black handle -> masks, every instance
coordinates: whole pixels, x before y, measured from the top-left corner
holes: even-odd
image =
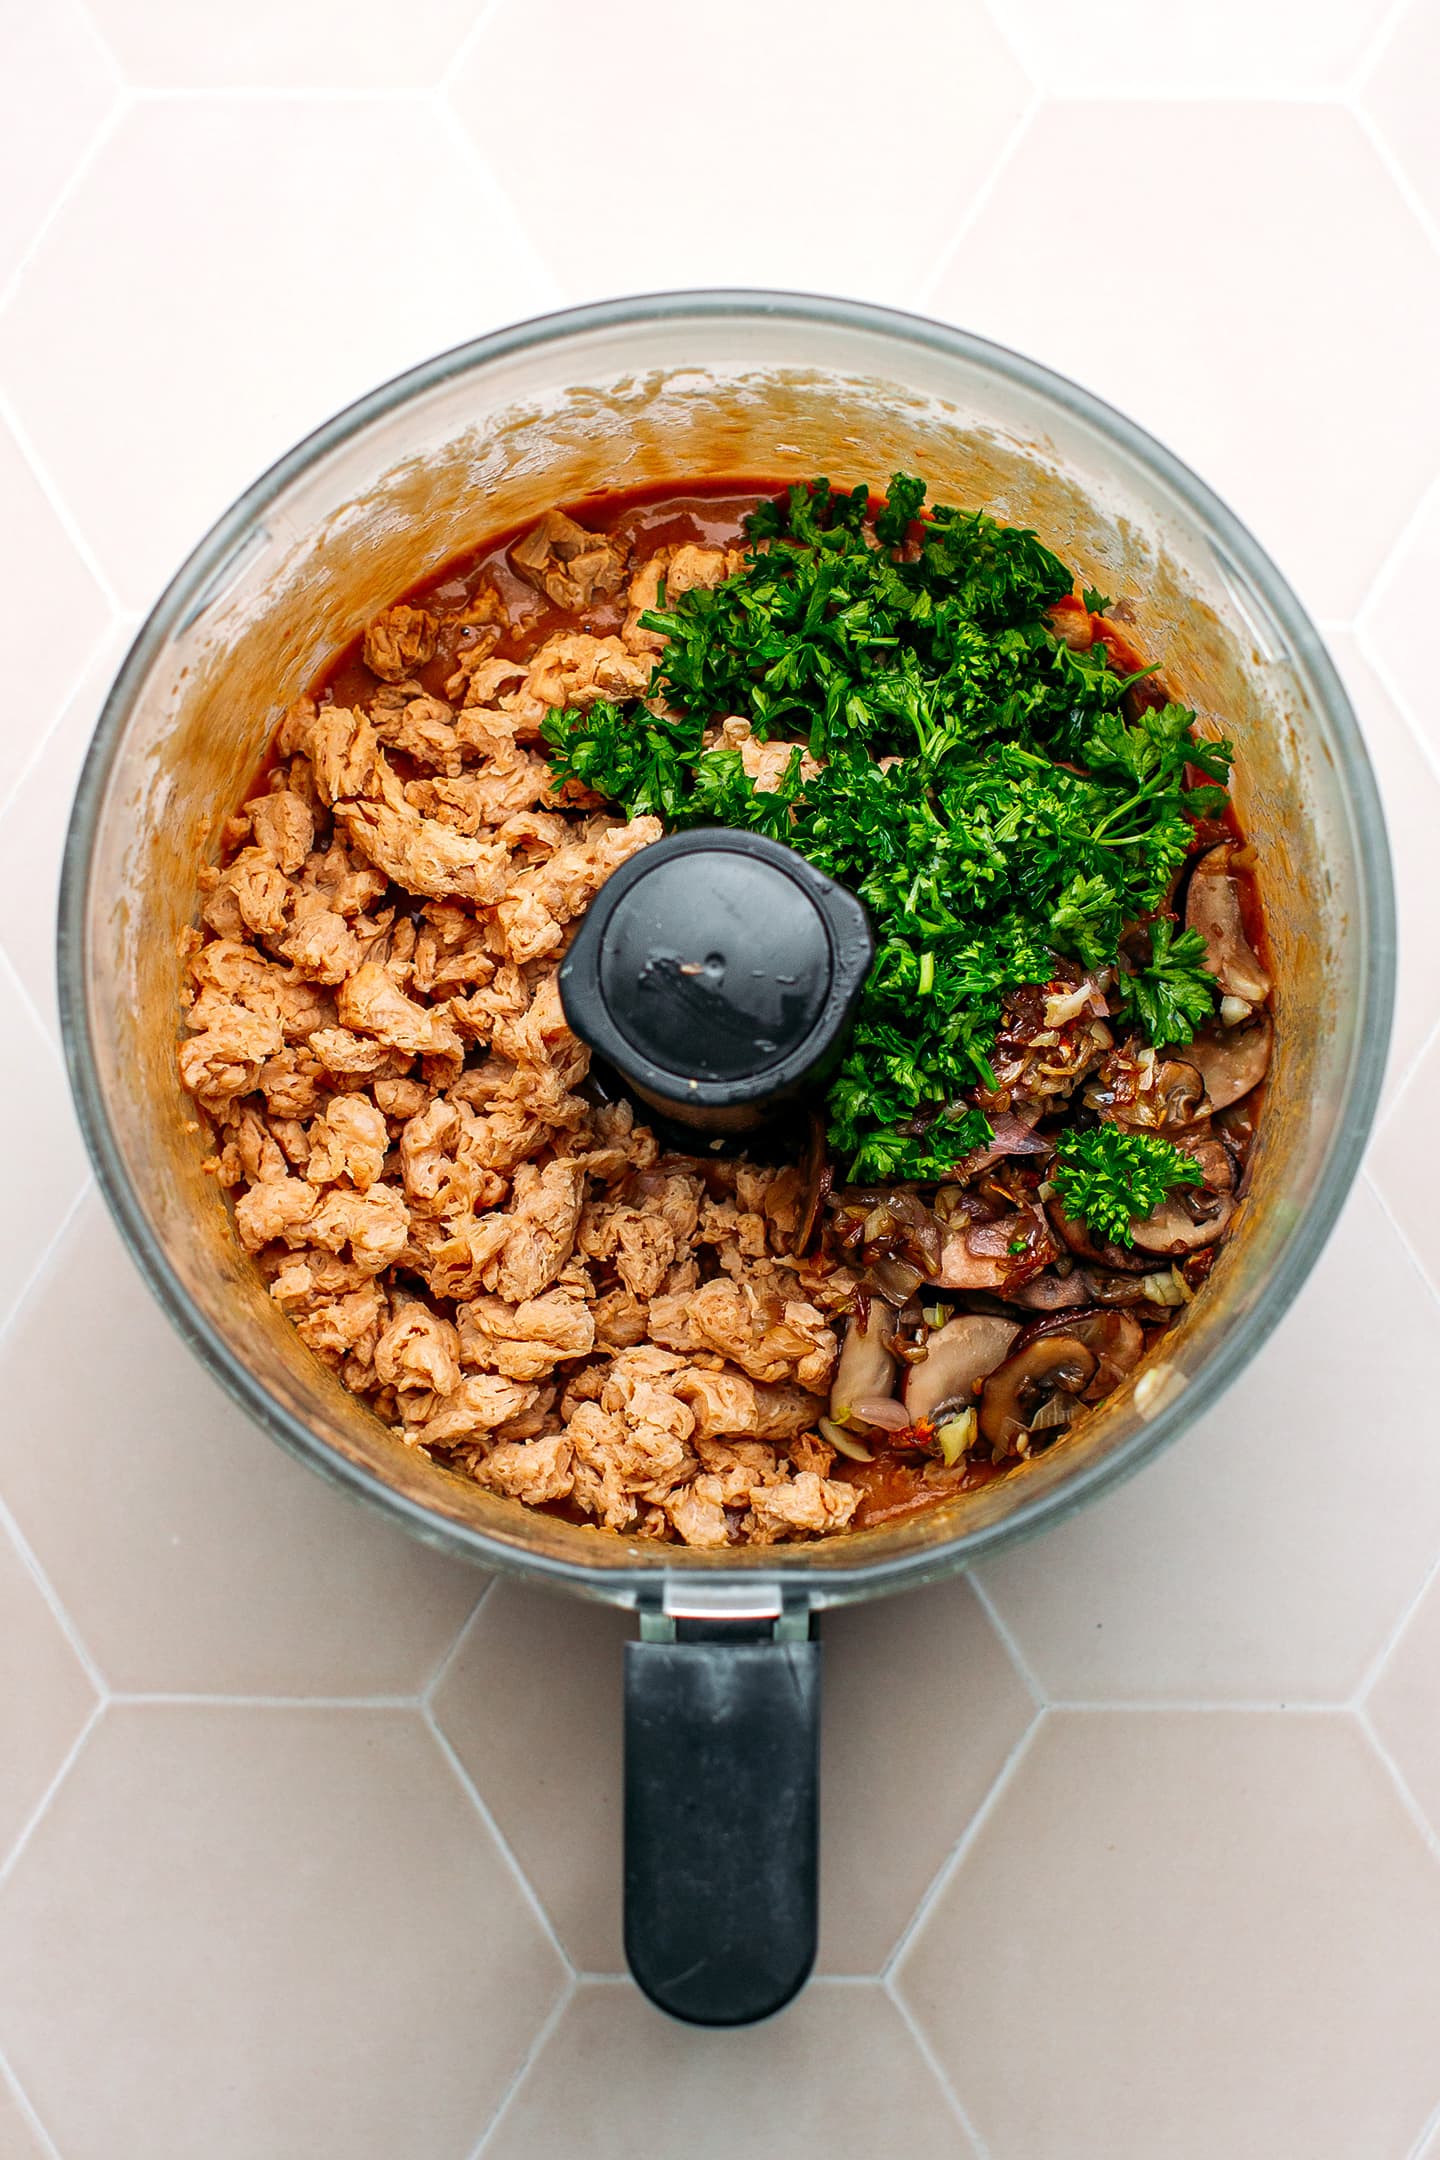
[[[625,1645],[625,1948],[631,1972],[650,2000],[676,2017],[702,2025],[740,2025],[780,2010],[802,1986],[814,1962],[817,1924],[820,1644],[815,1641],[733,1641],[632,1642]]]

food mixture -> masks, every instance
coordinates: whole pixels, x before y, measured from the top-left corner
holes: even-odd
[[[205,883],[179,1071],[217,1135],[210,1168],[232,1197],[236,1234],[304,1341],[401,1439],[495,1493],[610,1532],[706,1547],[810,1538],[881,1523],[1017,1471],[1121,1383],[1199,1289],[1239,1205],[1273,1033],[1252,862],[1226,792],[1233,752],[1159,685],[1105,595],[1084,589],[1033,534],[926,501],[922,482],[897,474],[884,500],[817,481],[787,490],[739,482],[596,500],[490,542],[388,609],[289,713]],[[577,924],[610,872],[666,832],[706,823],[745,827],[795,848],[866,902],[877,950],[848,1047],[815,1101],[737,1153],[646,1119],[565,1025],[556,972]]]

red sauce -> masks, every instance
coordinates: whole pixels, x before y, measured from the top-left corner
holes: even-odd
[[[482,586],[492,585],[517,623],[494,649],[503,658],[525,658],[557,630],[577,630],[601,637],[618,632],[626,611],[624,592],[597,600],[583,617],[555,607],[511,568],[508,550],[535,525],[533,517],[452,558],[396,598],[431,611],[442,624],[436,657],[417,674],[425,689],[438,697],[471,637],[458,621]],[[580,524],[625,538],[637,560],[669,545],[734,546],[744,539],[744,520],[760,501],[785,494],[785,484],[772,479],[740,477],[690,483],[678,493],[673,482],[595,495],[559,505]],[[374,694],[375,680],[362,662],[359,636],[322,670],[310,693],[340,705],[365,702]]]
[[[879,1455],[871,1464],[837,1458],[828,1475],[860,1488],[862,1499],[850,1526],[855,1529],[871,1528],[928,1510],[954,1495],[978,1490],[1002,1474],[1001,1467],[987,1463],[970,1463],[951,1471],[892,1453]]]

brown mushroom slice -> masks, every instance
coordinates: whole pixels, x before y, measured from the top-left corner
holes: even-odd
[[[965,1314],[953,1319],[929,1336],[924,1359],[909,1369],[904,1386],[904,1406],[912,1423],[934,1419],[935,1412],[946,1406],[966,1407],[973,1401],[982,1380],[1004,1360],[1020,1330],[1018,1323],[979,1314]]]
[[[1239,882],[1232,870],[1234,843],[1226,841],[1206,852],[1191,873],[1186,909],[1186,925],[1200,934],[1206,946],[1207,966],[1224,994],[1253,1005],[1262,1004],[1272,988],[1271,979],[1247,940],[1244,927]]]
[[[979,1431],[997,1462],[1028,1451],[1028,1437],[1035,1414],[1055,1394],[1078,1398],[1094,1378],[1099,1364],[1094,1352],[1068,1332],[1045,1333],[1008,1359],[986,1378],[979,1406]]]
[[[1136,1218],[1131,1227],[1137,1250],[1146,1255],[1181,1256],[1216,1243],[1226,1232],[1237,1203],[1229,1193],[1196,1192],[1192,1189],[1167,1200],[1147,1218]]]
[[[1203,1173],[1205,1189],[1211,1192],[1227,1192],[1233,1189],[1235,1182],[1235,1167],[1229,1151],[1219,1139],[1208,1135],[1194,1140],[1183,1140],[1178,1143],[1199,1165]]]
[[[886,1398],[892,1396],[897,1362],[886,1342],[895,1325],[895,1310],[878,1297],[870,1299],[863,1323],[851,1316],[830,1389],[829,1416],[837,1425],[844,1426],[854,1403],[867,1398]]]
[[[956,1291],[999,1290],[1010,1271],[1003,1256],[972,1253],[962,1230],[945,1235],[940,1263],[930,1280],[934,1287]]]
[[[1048,1269],[1006,1293],[1007,1301],[1034,1313],[1063,1313],[1076,1308],[1091,1305],[1094,1301],[1082,1271],[1078,1269],[1063,1276],[1053,1269]]]
[[[1053,1226],[1069,1250],[1078,1257],[1109,1272],[1145,1272],[1150,1264],[1145,1258],[1094,1236],[1080,1220],[1067,1214],[1055,1193],[1046,1200],[1047,1213]]]
[[[1058,1249],[1045,1216],[1035,1207],[1027,1207],[991,1220],[956,1222],[945,1234],[938,1267],[929,1279],[934,1286],[945,1290],[1004,1292],[1016,1277],[1034,1273],[1057,1257]]]
[[[1011,1356],[1019,1355],[1031,1342],[1062,1333],[1085,1345],[1096,1357],[1097,1369],[1083,1396],[1087,1402],[1095,1402],[1109,1394],[1144,1355],[1145,1335],[1139,1323],[1131,1314],[1108,1308],[1038,1320],[1027,1327],[1012,1347]]]
[[[1203,1076],[1208,1109],[1217,1113],[1243,1098],[1267,1075],[1273,1046],[1273,1025],[1267,1013],[1261,1013],[1244,1026],[1196,1038],[1187,1048],[1187,1057]]]

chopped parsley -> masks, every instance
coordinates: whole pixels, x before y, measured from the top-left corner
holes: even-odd
[[[991,1059],[1007,993],[1054,978],[1056,957],[1121,969],[1123,1010],[1155,1042],[1186,1040],[1216,1001],[1199,942],[1159,912],[1193,841],[1193,819],[1223,804],[1231,746],[1193,738],[1193,712],[1171,703],[1126,716],[1124,695],[1136,678],[1115,672],[1103,641],[1077,653],[1051,631],[1045,614],[1075,587],[1071,571],[1030,532],[939,504],[922,517],[925,483],[900,473],[872,521],[868,492],[802,483],[753,512],[744,567],[711,590],[697,588],[642,618],[666,638],[645,702],[554,713],[543,727],[557,777],[573,776],[635,815],[651,811],[673,829],[719,822],[789,843],[866,902],[878,945],[849,1048],[826,1099],[830,1145],[849,1180],[941,1179],[990,1134],[967,1091],[994,1083]],[[710,724],[731,713],[747,718],[756,737],[796,743],[778,787],[757,792],[735,747],[705,747]],[[1149,961],[1121,960],[1122,937],[1149,920]],[[822,765],[816,776],[801,774],[801,746]]]
[[[1133,1247],[1132,1220],[1150,1215],[1176,1188],[1202,1185],[1204,1172],[1194,1158],[1159,1136],[1124,1131],[1111,1123],[1061,1134],[1052,1178],[1066,1213],[1077,1218],[1114,1244]]]

